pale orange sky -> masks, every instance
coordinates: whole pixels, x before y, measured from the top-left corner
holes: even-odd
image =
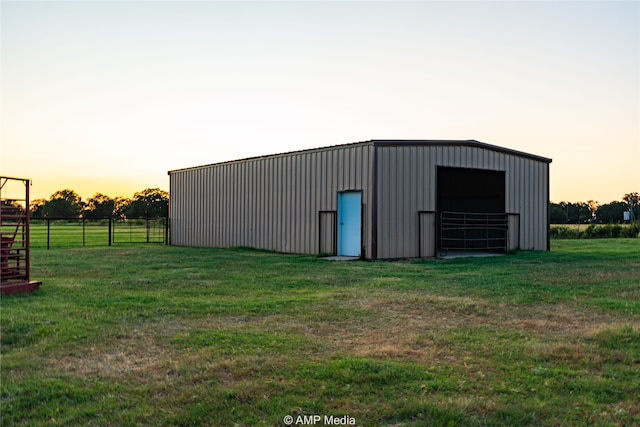
[[[620,200],[623,194],[640,190],[640,2],[256,2],[4,2],[0,3],[1,75],[0,175],[33,178],[32,198],[47,198],[57,190],[72,188],[86,200],[95,193],[128,197],[147,187],[168,188],[167,170],[255,156],[374,139],[473,139],[551,158],[551,201]]]

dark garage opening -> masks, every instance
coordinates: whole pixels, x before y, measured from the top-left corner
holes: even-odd
[[[507,246],[507,216],[505,212],[505,172],[480,169],[445,167],[437,167],[437,184],[438,248],[442,250],[480,250],[505,251]]]

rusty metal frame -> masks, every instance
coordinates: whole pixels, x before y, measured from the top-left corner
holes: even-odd
[[[3,295],[9,295],[17,293],[27,293],[32,292],[40,286],[41,282],[30,280],[30,223],[29,200],[29,190],[31,183],[30,179],[0,176],[0,237],[3,242],[0,254],[2,258],[0,269],[0,290]],[[2,196],[1,192],[9,181],[21,181],[25,188],[24,198],[14,199]],[[15,206],[19,201],[25,204],[24,208]],[[14,237],[21,233],[21,240],[17,241]],[[24,271],[21,266],[21,261],[24,261]],[[15,259],[15,265],[12,265],[11,259]],[[13,232],[6,230],[15,227]],[[20,246],[14,246],[18,241]]]

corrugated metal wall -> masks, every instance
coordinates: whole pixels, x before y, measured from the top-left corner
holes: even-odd
[[[405,144],[378,146],[378,258],[403,258],[420,256],[435,256],[435,250],[435,228],[426,224],[433,224],[433,215],[419,213],[419,211],[436,211],[436,171],[438,166],[484,169],[505,171],[506,199],[506,212],[520,215],[520,234],[519,239],[513,234],[515,227],[511,227],[509,235],[510,244],[518,240],[521,249],[547,250],[548,208],[548,162],[474,146],[446,144],[411,145]],[[510,224],[517,220],[511,217]]]
[[[517,214],[509,216],[509,249],[514,248],[548,250],[549,160],[475,142],[397,142],[370,141],[360,143],[289,153],[179,170],[170,172],[170,191],[171,242],[175,245],[225,247],[246,246],[283,252],[312,254],[332,251],[336,243],[335,215],[338,191],[361,190],[363,203],[363,257],[368,258],[399,258],[436,256],[436,171],[439,166],[505,171],[505,185],[506,213]]]
[[[320,211],[335,211],[337,207],[337,192],[349,190],[362,190],[363,205],[370,206],[373,157],[372,143],[362,143],[230,162],[174,171],[170,172],[170,192],[171,241],[173,245],[225,247],[246,246],[289,253],[317,253],[332,247],[335,234],[331,213],[320,214]],[[365,257],[371,246],[371,232],[364,234]],[[370,224],[370,209],[365,209],[364,225]],[[318,236],[321,228],[324,236]]]

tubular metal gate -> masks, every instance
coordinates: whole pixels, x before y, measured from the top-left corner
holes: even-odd
[[[440,213],[439,223],[440,249],[445,250],[486,250],[507,251],[508,247],[508,214],[504,213],[484,213],[450,212],[444,211]]]
[[[150,243],[169,244],[169,223],[167,218],[130,219],[126,220],[105,218],[100,219],[78,218],[44,218],[44,219],[31,219],[31,248],[41,248],[86,246],[110,246],[114,244],[137,243]]]

